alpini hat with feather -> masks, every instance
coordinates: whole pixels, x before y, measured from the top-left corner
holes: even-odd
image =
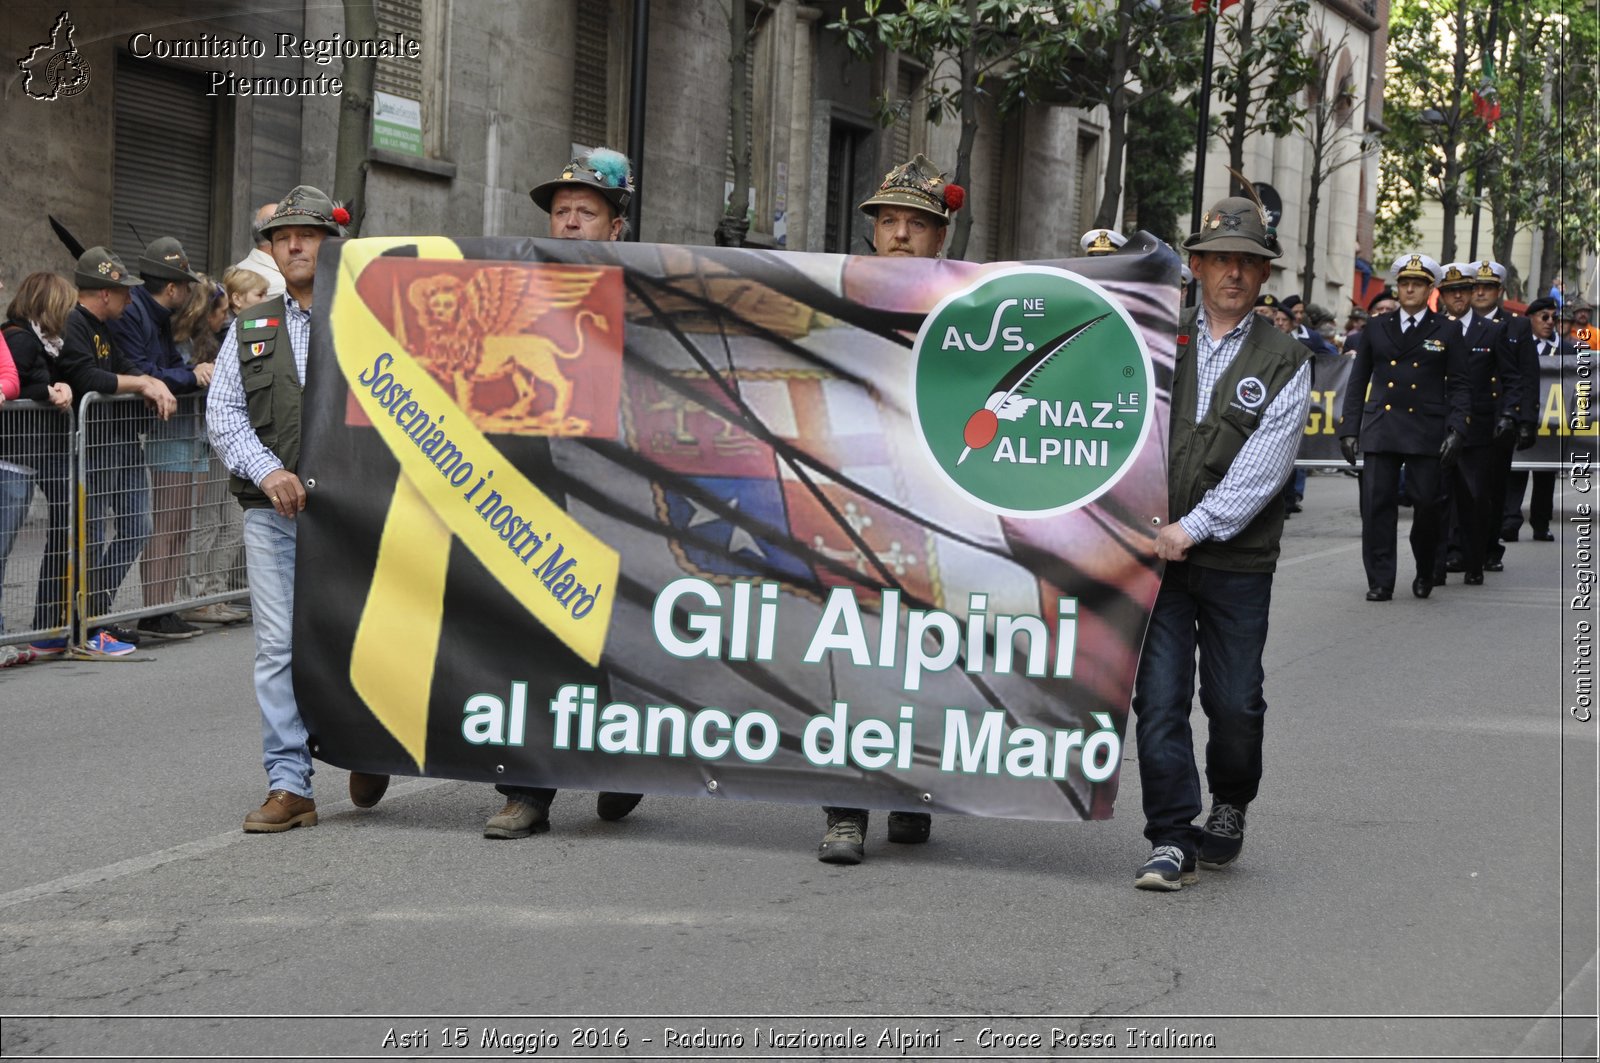
[[[332,236],[341,238],[344,234],[343,226],[349,223],[350,215],[347,209],[334,203],[328,195],[319,189],[308,185],[298,185],[282,199],[271,217],[259,227],[259,231],[269,236],[274,229],[295,226],[320,228]]]
[[[1282,255],[1275,228],[1269,225],[1266,212],[1259,204],[1248,198],[1235,196],[1221,199],[1202,216],[1200,228],[1183,242],[1182,249],[1188,252],[1223,252],[1246,253],[1274,259]]]
[[[924,154],[918,154],[914,158],[895,167],[887,173],[875,194],[858,205],[862,212],[875,216],[880,206],[896,206],[913,208],[932,214],[942,222],[948,222],[951,215],[963,205],[965,192],[961,186],[947,181],[946,176]]]
[[[537,205],[548,213],[555,193],[563,187],[588,188],[601,194],[619,214],[626,211],[630,200],[635,191],[633,169],[628,158],[619,152],[604,147],[593,149],[580,155],[567,164],[558,177],[540,184],[530,190],[530,196]]]

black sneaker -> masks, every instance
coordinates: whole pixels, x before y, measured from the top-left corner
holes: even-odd
[[[843,810],[827,812],[827,830],[819,847],[818,859],[823,862],[841,864],[859,864],[864,858],[864,841],[868,823],[868,812],[864,810],[856,811]]]
[[[159,616],[146,618],[139,622],[138,631],[140,635],[163,640],[174,640],[191,638],[198,634],[200,629],[182,620],[174,614],[164,614]]]
[[[1241,854],[1245,827],[1245,810],[1226,803],[1216,802],[1213,806],[1203,827],[1198,859],[1203,864],[1210,867],[1222,867],[1232,862]]]
[[[110,635],[113,640],[137,647],[141,644],[141,638],[139,632],[134,629],[117,625],[105,625],[95,630],[95,634],[104,633]]]
[[[925,843],[929,838],[931,830],[931,815],[926,813],[902,812],[889,812],[887,827],[887,840],[892,843],[911,844]]]
[[[598,795],[596,807],[597,813],[602,820],[613,821],[621,820],[642,801],[643,794],[603,792]]]
[[[1198,878],[1194,857],[1187,857],[1179,847],[1174,845],[1162,845],[1154,848],[1150,857],[1136,874],[1135,886],[1139,889],[1162,891],[1178,891],[1185,885],[1194,884]]]

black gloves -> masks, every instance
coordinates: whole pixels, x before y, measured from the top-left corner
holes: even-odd
[[[1456,430],[1450,430],[1447,435],[1439,451],[1439,458],[1441,471],[1447,472],[1453,469],[1457,462],[1462,444],[1462,437]]]
[[[1534,446],[1536,442],[1536,434],[1534,426],[1529,424],[1519,424],[1517,428],[1517,437],[1515,449],[1520,451],[1528,449]]]
[[[1359,452],[1357,437],[1353,436],[1342,436],[1339,441],[1342,454],[1351,466],[1355,466],[1358,460]]]
[[[1498,442],[1503,442],[1512,436],[1516,429],[1515,419],[1508,415],[1503,415],[1496,421],[1493,431],[1493,441]]]

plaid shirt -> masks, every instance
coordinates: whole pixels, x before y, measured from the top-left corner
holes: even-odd
[[[1308,359],[1262,413],[1256,430],[1245,442],[1219,485],[1209,490],[1193,510],[1179,519],[1179,523],[1197,543],[1212,539],[1227,540],[1238,534],[1274,499],[1290,476],[1309,410],[1310,364]],[[1196,317],[1197,424],[1206,417],[1216,386],[1239,351],[1259,315],[1252,312],[1219,340],[1212,339],[1202,304]]]
[[[237,350],[237,320],[230,329],[218,353],[207,400],[206,414],[209,438],[214,449],[230,471],[257,485],[270,473],[283,468],[282,461],[261,443],[249,419]],[[291,347],[297,377],[303,384],[306,375],[312,312],[285,294],[285,327]],[[253,313],[253,309],[244,311],[246,317]]]

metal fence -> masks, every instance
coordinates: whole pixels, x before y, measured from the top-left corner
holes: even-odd
[[[227,489],[228,474],[205,440],[204,394],[180,397],[175,415],[163,423],[136,396],[90,395],[81,402],[76,427],[67,413],[31,402],[0,403],[0,644],[66,637],[79,644],[96,628],[175,612],[204,620],[210,615],[196,609],[247,598],[241,511]]]

